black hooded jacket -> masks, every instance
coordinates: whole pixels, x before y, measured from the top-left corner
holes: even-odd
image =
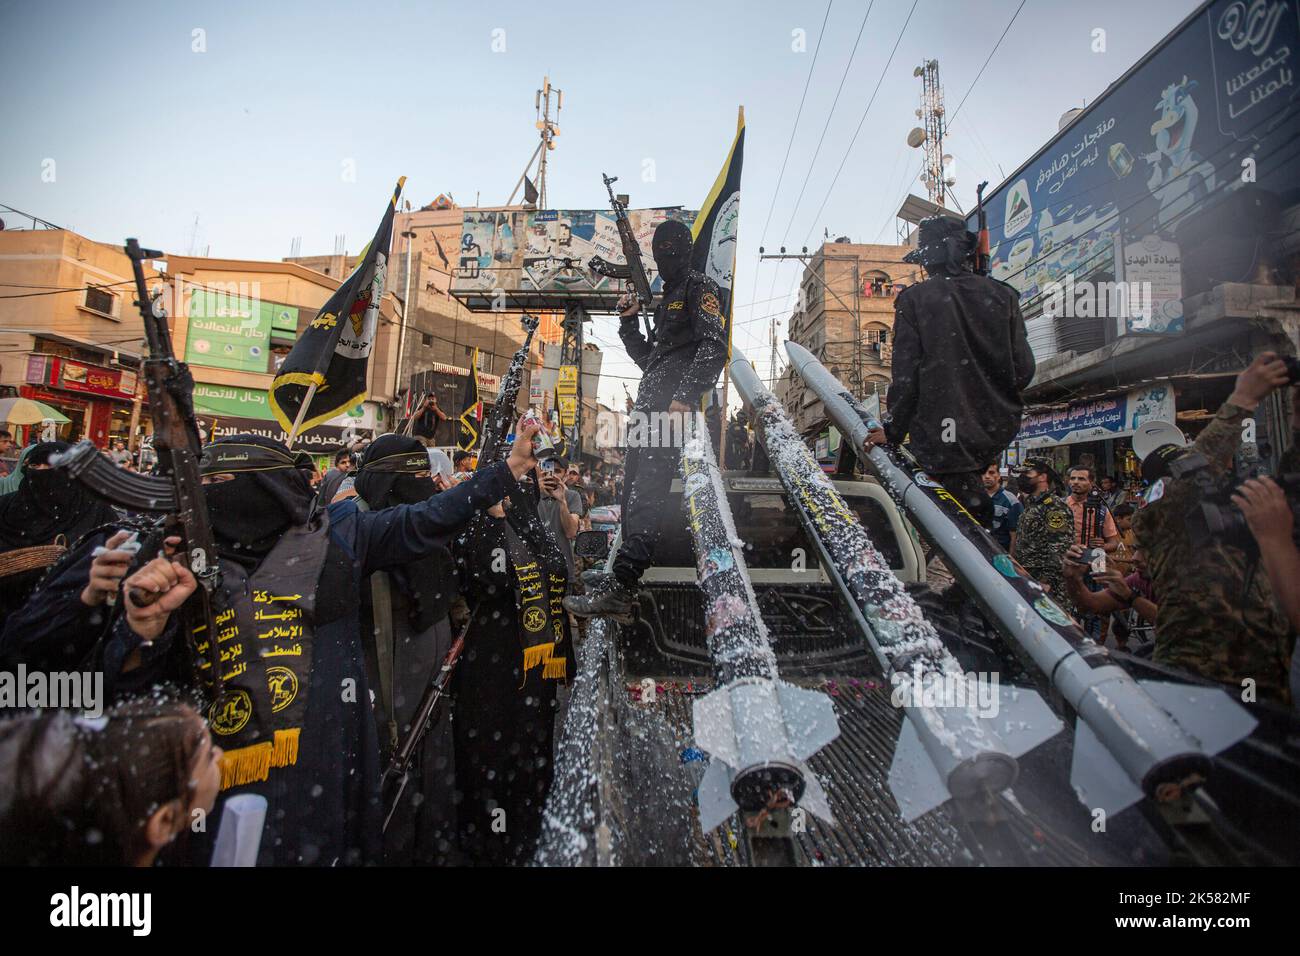
[[[704,393],[713,387],[726,361],[726,343],[720,310],[720,291],[712,278],[688,269],[673,281],[666,283],[654,313],[655,344],[651,346],[639,327],[637,315],[622,318],[619,335],[629,355],[643,371],[635,408],[644,411],[663,411],[675,400],[693,406]]]
[[[891,383],[887,397],[889,417],[884,426],[890,442],[899,443],[910,434],[910,447],[924,469],[938,474],[973,471],[983,468],[1005,449],[1019,429],[1023,407],[1022,392],[1034,375],[1035,361],[1028,344],[1017,291],[1005,283],[967,271],[952,271],[935,275],[903,291],[896,303]]]

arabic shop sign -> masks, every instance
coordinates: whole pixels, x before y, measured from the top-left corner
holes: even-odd
[[[271,332],[279,314],[289,307],[207,289],[193,289],[189,306],[189,321],[186,342],[186,361],[193,365],[265,373],[269,370],[269,351]],[[280,323],[287,325],[289,318],[279,318]]]
[[[1183,262],[1184,271],[1164,270],[1158,280],[1180,284],[1176,295],[1162,295],[1159,329],[1137,326],[1123,332],[1179,331],[1184,281],[1198,276],[1189,263],[1206,259],[1204,236],[1238,240],[1253,249],[1260,237],[1242,235],[1227,198],[1242,188],[1264,205],[1287,206],[1300,176],[1300,153],[1289,146],[1300,132],[1300,113],[1294,106],[1300,90],[1300,4],[1295,0],[1215,0],[1207,3],[986,199],[992,276],[1016,287],[1030,316],[1050,284],[1111,271],[1145,239],[1184,246],[1159,253]],[[974,213],[967,226],[977,228]]]
[[[105,368],[100,365],[89,365],[60,358],[51,360],[51,385],[74,392],[83,392],[93,395],[102,395],[106,398],[116,398],[129,403],[135,398],[135,372],[124,372],[114,368]]]
[[[196,413],[223,416],[234,416],[271,421],[274,417],[269,406],[266,390],[244,388],[203,383],[196,383],[194,390],[194,401]]]
[[[1128,393],[1088,401],[1072,402],[1068,406],[1025,415],[1020,430],[1013,442],[1024,448],[1103,440],[1131,436],[1141,424],[1154,420],[1173,422],[1175,418],[1175,396],[1173,387],[1167,382],[1160,382]]]
[[[282,443],[286,442],[287,434],[277,422],[246,418],[215,416],[204,414],[197,417],[201,438],[204,443],[238,434],[254,434]],[[333,452],[345,447],[345,432],[350,432],[349,440],[357,435],[358,429],[345,429],[339,426],[319,425],[299,435],[295,441],[294,449],[314,454]]]

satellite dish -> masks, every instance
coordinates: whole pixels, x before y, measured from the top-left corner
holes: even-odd
[[[920,127],[915,127],[908,134],[906,140],[909,146],[913,148],[918,148],[926,141],[927,135],[925,130]]]
[[[942,162],[946,165],[952,162],[953,158],[952,154],[944,154],[942,157]]]
[[[914,70],[913,77],[920,77],[923,73],[923,66],[917,66]]]

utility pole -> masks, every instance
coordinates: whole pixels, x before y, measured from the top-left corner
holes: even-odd
[[[397,352],[393,395],[395,400],[401,387],[402,365],[410,305],[412,253],[412,246],[415,235],[408,217],[407,224],[407,229],[400,234],[406,239],[405,278],[405,289],[403,299],[402,321],[399,327],[399,340]],[[409,200],[404,200],[404,211],[409,218],[411,211],[411,205]]]
[[[770,326],[770,356],[769,379],[769,390],[775,392],[777,377],[776,371],[778,359],[778,335],[779,321],[774,317]]]
[[[780,254],[767,254],[760,246],[760,260],[799,260],[805,264],[806,272],[816,279],[829,294],[853,317],[853,360],[850,366],[850,390],[856,398],[862,398],[863,380],[861,337],[862,320],[860,310],[858,257],[853,255],[826,255],[820,252],[810,254],[805,246],[800,254],[787,254],[782,246]],[[824,262],[839,261],[852,263],[852,273],[854,285],[853,304],[849,305],[809,263],[819,258]]]
[[[535,103],[541,114],[536,123],[544,147],[540,156],[537,188],[539,193],[539,208],[548,209],[546,197],[546,178],[548,153],[555,148],[553,139],[560,134],[558,123],[552,122],[550,114],[551,93],[556,93],[556,121],[562,105],[562,91],[551,87],[548,77],[544,77],[543,88],[536,93]]]

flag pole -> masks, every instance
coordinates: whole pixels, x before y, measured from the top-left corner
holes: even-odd
[[[318,387],[317,382],[312,382],[301,405],[286,442],[286,447],[291,451],[308,409],[313,399]]]
[[[362,291],[359,280],[368,261],[381,254],[387,257],[389,251],[372,248],[383,232],[385,221],[389,224],[389,243],[391,247],[391,225],[395,220],[397,205],[406,177],[401,176],[375,236],[362,252],[352,270],[341,282],[339,288],[347,288],[341,306],[333,317],[335,331],[331,333],[327,347],[317,354],[313,363],[312,380],[300,405],[286,440],[287,447],[291,449],[302,428],[309,408],[325,376],[342,330],[342,323],[350,321],[352,311]],[[373,306],[378,314],[382,298],[382,289],[380,295],[367,303],[367,310]],[[378,315],[376,325],[372,332],[372,343],[378,336]],[[373,288],[374,272],[369,276]],[[327,314],[313,321],[313,326]],[[272,386],[274,394],[275,381]]]

